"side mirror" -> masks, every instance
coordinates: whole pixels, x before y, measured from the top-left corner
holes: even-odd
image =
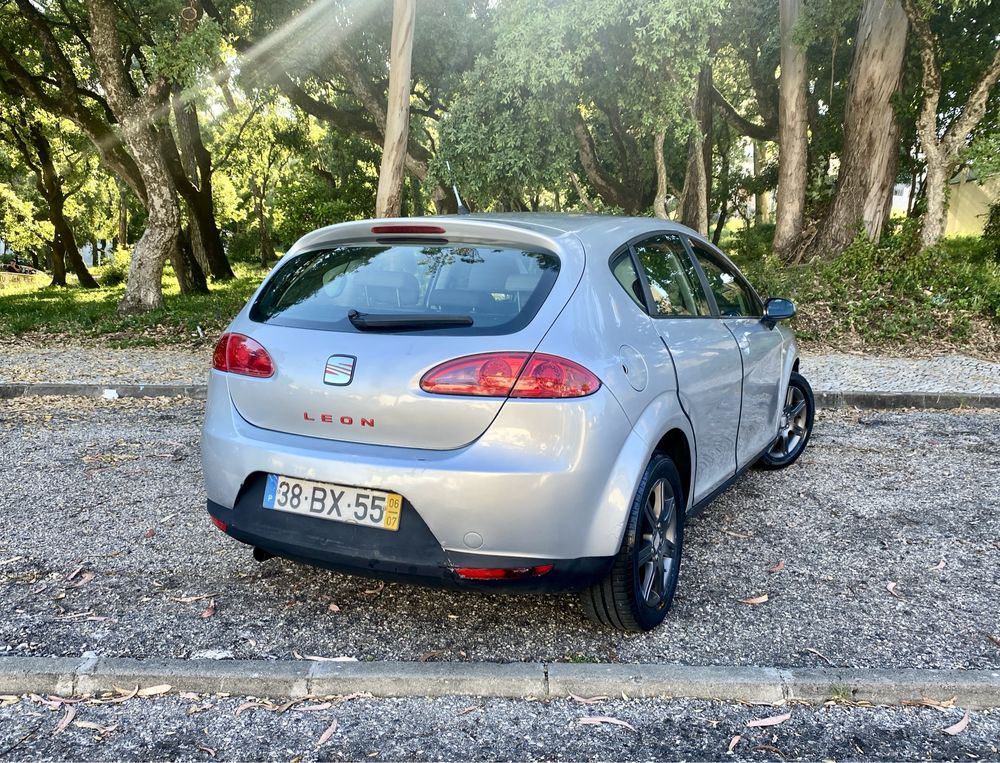
[[[769,328],[773,328],[779,321],[792,319],[796,314],[796,309],[794,305],[790,300],[782,298],[769,298],[766,302],[764,308],[764,315],[762,322]]]

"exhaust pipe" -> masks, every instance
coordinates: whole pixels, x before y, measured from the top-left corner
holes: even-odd
[[[274,554],[271,553],[258,547],[254,547],[252,554],[255,561],[262,563],[270,559],[274,558]]]

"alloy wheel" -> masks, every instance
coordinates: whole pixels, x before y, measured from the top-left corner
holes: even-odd
[[[781,418],[778,437],[769,452],[770,456],[777,459],[783,459],[791,455],[802,441],[806,433],[808,413],[806,396],[802,389],[794,385],[789,385]]]
[[[678,530],[677,502],[670,483],[661,477],[653,486],[649,493],[640,522],[640,545],[636,555],[638,598],[652,608],[658,608],[664,601],[670,588],[671,576],[675,573]]]

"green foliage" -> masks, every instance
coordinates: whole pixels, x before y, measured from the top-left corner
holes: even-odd
[[[989,241],[975,237],[956,237],[945,239],[936,247],[920,251],[916,221],[906,220],[877,245],[861,235],[842,256],[832,261],[818,261],[795,267],[785,266],[769,253],[767,241],[774,230],[747,231],[733,238],[733,257],[759,290],[769,296],[786,296],[797,302],[800,311],[794,327],[802,340],[827,346],[856,345],[883,348],[935,348],[976,343],[980,352],[1000,351],[997,329],[1000,324],[1000,264]],[[995,330],[983,332],[987,343],[976,332],[991,324]]]
[[[987,252],[992,252],[993,259],[1000,263],[1000,200],[990,205],[987,215],[982,236],[982,239]]]
[[[98,278],[100,284],[105,287],[115,287],[125,283],[128,275],[128,264],[127,252],[117,253],[113,262],[106,265],[99,269]]]

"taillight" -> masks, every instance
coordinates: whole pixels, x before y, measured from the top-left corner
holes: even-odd
[[[551,572],[555,565],[551,564],[530,567],[508,568],[455,568],[454,572],[459,578],[474,580],[506,580],[540,576]]]
[[[218,529],[223,532],[227,532],[227,524],[217,518],[213,516],[210,516],[211,521],[214,526]]]
[[[213,355],[213,367],[218,370],[226,372],[264,378],[272,376],[274,372],[273,363],[265,348],[257,341],[244,335],[236,333],[226,333],[220,339],[215,348]]]
[[[586,396],[595,393],[600,386],[599,379],[581,365],[561,357],[539,353],[505,352],[467,356],[446,362],[428,371],[421,380],[420,387],[426,392],[438,394],[525,398],[569,398]]]

